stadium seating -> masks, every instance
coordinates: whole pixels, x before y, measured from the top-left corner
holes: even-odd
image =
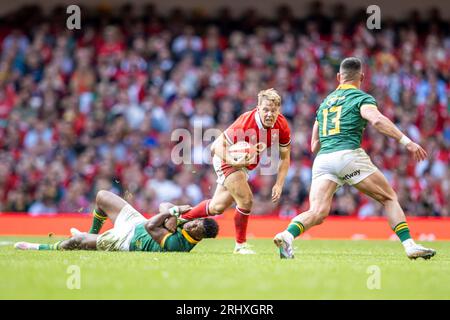
[[[37,6],[32,10],[25,8],[3,18],[0,23],[0,212],[28,212],[33,215],[64,212],[86,213],[90,211],[97,190],[106,189],[121,193],[141,212],[154,212],[161,200],[195,204],[214,192],[216,178],[211,165],[200,161],[208,152],[208,141],[196,141],[192,146],[192,164],[176,164],[171,161],[171,152],[175,142],[171,140],[171,132],[177,128],[224,129],[241,113],[255,106],[257,91],[274,86],[283,95],[283,112],[289,120],[293,134],[291,167],[280,206],[276,207],[269,200],[274,177],[252,174],[250,180],[255,192],[253,215],[276,215],[287,219],[306,207],[313,157],[308,147],[316,108],[324,96],[336,87],[336,68],[343,57],[353,55],[361,57],[365,64],[366,81],[363,88],[377,99],[380,109],[415,140],[425,146],[430,156],[428,161],[416,165],[399,144],[382,137],[371,128],[366,130],[363,146],[392,183],[408,216],[450,216],[450,149],[449,86],[450,52],[449,24],[437,16],[391,22],[379,32],[369,32],[362,21],[353,19],[351,14],[332,17],[308,14],[304,17],[294,17],[285,9],[273,20],[258,16],[255,12],[239,17],[223,14],[219,17],[194,16],[180,10],[163,17],[151,6],[139,16],[108,14],[90,11],[81,31],[68,32],[58,17],[58,10],[46,16]],[[332,214],[364,217],[382,215],[381,206],[344,187],[336,196]]]

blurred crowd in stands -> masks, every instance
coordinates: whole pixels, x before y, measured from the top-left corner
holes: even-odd
[[[287,6],[274,7],[274,17],[261,17],[256,8],[234,17],[228,7],[209,17],[200,11],[175,10],[164,16],[152,4],[137,8],[129,4],[116,8],[82,8],[81,30],[66,30],[66,8],[58,7],[46,14],[39,6],[27,6],[0,19],[0,212],[28,212],[32,214],[70,212],[86,213],[92,210],[96,192],[101,189],[111,190],[123,196],[142,212],[153,213],[161,201],[195,204],[212,195],[216,186],[216,176],[210,164],[173,164],[171,153],[176,141],[171,141],[171,133],[178,128],[225,129],[238,115],[256,106],[258,90],[274,87],[282,94],[282,111],[289,121],[292,133],[292,159],[281,202],[277,205],[271,204],[271,191],[276,176],[262,176],[255,172],[251,174],[250,182],[254,191],[254,215],[276,215],[288,219],[307,207],[313,157],[309,144],[316,109],[324,97],[337,86],[335,75],[341,60],[348,55],[363,58],[365,77],[363,88],[377,99],[380,109],[414,140],[427,150],[429,159],[417,164],[399,143],[384,137],[369,126],[365,131],[363,146],[397,191],[401,203],[409,216],[450,216],[450,128],[449,105],[450,41],[449,22],[440,17],[439,11],[413,12],[405,19],[383,19],[381,30],[367,30],[365,9],[353,13],[342,4],[331,9],[316,1],[304,17],[295,17]],[[348,186],[337,191],[331,214],[363,217],[384,215],[382,207]],[[198,159],[208,153],[209,142],[196,139],[192,146],[192,157]],[[333,16],[324,15],[325,9],[334,12]]]

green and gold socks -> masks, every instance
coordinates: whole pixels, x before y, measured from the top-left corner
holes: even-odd
[[[107,218],[107,217],[104,213],[97,209],[94,209],[93,214],[93,219],[91,227],[89,231],[90,234],[98,234]]]

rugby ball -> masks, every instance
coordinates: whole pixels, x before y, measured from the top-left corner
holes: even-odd
[[[228,147],[228,153],[236,162],[244,157],[248,156],[248,158],[252,157],[256,152],[256,149],[249,143],[245,141],[238,141],[238,142]]]

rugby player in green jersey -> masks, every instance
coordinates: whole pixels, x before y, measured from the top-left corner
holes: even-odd
[[[93,214],[93,223],[89,233],[81,232],[73,228],[71,229],[72,237],[51,245],[23,242],[16,243],[15,248],[23,250],[90,250],[113,251],[137,251],[166,252],[170,251],[181,252],[190,252],[198,242],[205,238],[215,238],[218,233],[218,225],[216,221],[209,218],[192,220],[177,228],[177,216],[192,209],[189,205],[176,206],[170,203],[162,203],[159,208],[160,212],[148,220],[123,199],[111,192],[101,190],[96,197],[96,207]],[[114,223],[113,228],[99,235],[102,224],[108,218]]]
[[[369,123],[379,132],[396,140],[405,147],[416,161],[423,161],[427,156],[425,150],[406,136],[386,117],[378,110],[376,101],[373,97],[359,89],[364,77],[362,70],[362,62],[357,58],[351,57],[343,60],[337,77],[339,84],[336,90],[327,96],[318,108],[311,141],[311,149],[313,153],[317,153],[312,170],[312,182],[309,195],[310,205],[309,210],[298,215],[293,219],[286,230],[276,235],[273,242],[279,248],[280,258],[294,258],[293,239],[313,226],[321,224],[329,214],[334,193],[341,186],[346,183],[353,186],[382,204],[386,212],[388,221],[390,226],[400,239],[409,258],[414,259],[420,257],[427,259],[435,255],[435,250],[426,248],[414,242],[410,235],[409,228],[403,211],[399,204],[396,193],[389,184],[382,172],[372,163],[368,155],[360,146],[364,128]]]

